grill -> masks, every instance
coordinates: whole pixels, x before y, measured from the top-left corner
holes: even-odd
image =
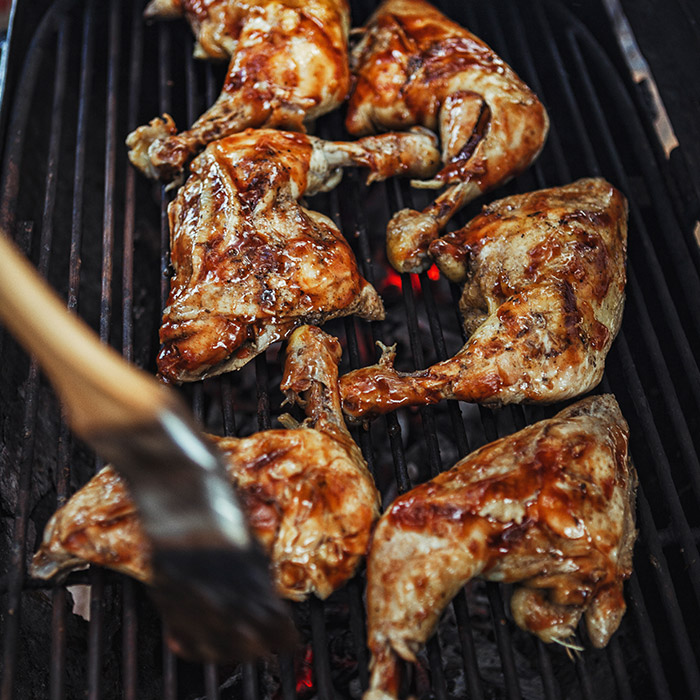
[[[700,347],[700,253],[692,232],[692,211],[698,211],[691,180],[679,181],[653,129],[653,116],[604,30],[597,39],[564,3],[540,0],[524,5],[513,0],[455,2],[441,8],[487,41],[535,90],[549,110],[553,125],[544,151],[533,168],[486,199],[568,182],[580,176],[604,175],[631,200],[627,300],[623,326],[610,354],[601,390],[614,392],[631,427],[631,452],[640,476],[635,573],[625,588],[629,611],[607,649],[572,653],[544,644],[514,626],[508,616],[508,587],[474,582],[458,594],[412,674],[412,693],[421,698],[700,698],[700,559],[697,552],[700,533],[700,373],[695,349]],[[0,221],[74,310],[129,359],[153,372],[160,312],[168,288],[167,207],[170,195],[128,167],[123,139],[134,127],[167,110],[180,125],[191,122],[217,95],[223,69],[191,60],[192,37],[184,23],[144,25],[141,0],[56,0],[43,15],[32,3],[18,3],[9,48],[10,69],[0,116],[4,139]],[[234,668],[191,665],[178,660],[163,645],[160,626],[141,585],[99,568],[71,575],[65,585],[49,587],[27,578],[26,566],[50,513],[101,465],[86,448],[71,438],[56,400],[35,366],[4,333],[0,338],[1,373],[0,518],[2,649],[1,698],[53,698],[358,698],[368,681],[362,575],[324,602],[313,599],[294,608],[304,645],[296,653]],[[360,173],[348,172],[339,189],[313,199],[313,206],[334,218],[353,246],[367,278],[381,291],[387,305],[387,321],[371,324],[348,318],[326,325],[344,344],[343,371],[375,360],[374,340],[399,341],[399,369],[417,369],[454,354],[464,342],[457,306],[458,289],[431,272],[398,276],[385,265],[383,231],[391,213],[404,206],[422,207],[424,194],[397,180],[365,188]],[[560,407],[510,407],[497,411],[448,401],[439,406],[393,413],[354,433],[387,504],[394,496],[444,469],[478,446],[552,414]],[[240,435],[271,427],[281,410],[279,347],[274,347],[239,372],[182,388],[196,414],[211,432]],[[71,586],[90,585],[89,623],[72,613]],[[342,139],[342,115],[332,114],[319,121],[318,135]],[[481,201],[463,211],[451,226],[460,226],[479,210]],[[372,8],[359,1],[353,9],[357,24]]]

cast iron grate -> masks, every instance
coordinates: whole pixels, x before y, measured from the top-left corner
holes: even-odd
[[[697,354],[700,338],[700,280],[697,251],[661,152],[625,75],[585,28],[559,3],[541,0],[525,5],[512,1],[444,3],[443,10],[487,40],[543,98],[553,122],[547,146],[534,168],[486,199],[600,174],[621,188],[631,201],[628,299],[622,331],[611,351],[602,390],[615,392],[632,429],[632,451],[640,476],[635,574],[627,586],[628,614],[607,649],[568,656],[518,630],[508,619],[508,587],[473,583],[459,593],[413,674],[412,691],[421,698],[663,698],[700,696],[698,661],[700,597],[700,464],[698,460],[700,385]],[[57,0],[37,28],[23,65],[11,66],[18,87],[8,98],[8,126],[3,155],[1,220],[67,302],[128,359],[153,371],[160,309],[168,287],[167,194],[128,167],[122,138],[135,126],[166,110],[181,124],[192,121],[217,95],[222,70],[191,59],[191,38],[184,23],[145,26],[141,18],[142,1]],[[361,575],[325,603],[314,599],[295,609],[306,646],[296,654],[237,668],[198,667],[180,662],[162,645],[160,629],[140,585],[100,569],[73,575],[68,583],[91,585],[89,623],[71,614],[71,595],[64,586],[42,587],[26,577],[26,565],[49,514],[99,466],[93,456],[71,438],[56,402],[35,366],[4,334],[1,338],[0,548],[6,561],[2,571],[2,699],[12,698],[311,698],[359,697],[368,680]],[[348,173],[337,191],[314,198],[313,205],[334,218],[353,245],[367,276],[385,296],[388,314],[385,322],[372,324],[347,319],[327,325],[344,343],[344,369],[373,361],[375,340],[398,341],[401,369],[418,368],[453,354],[464,341],[455,302],[459,290],[431,274],[397,276],[386,267],[382,232],[391,212],[404,205],[421,205],[424,194],[396,181],[365,188],[358,173]],[[386,501],[481,445],[553,413],[556,407],[513,407],[496,411],[452,403],[389,415],[355,434]],[[183,388],[201,422],[218,433],[242,435],[273,426],[281,405],[278,347],[235,374]],[[321,137],[342,137],[342,115],[333,114],[318,122]],[[456,218],[453,228],[466,222],[482,205],[478,201]],[[356,24],[369,12],[371,3],[355,4]]]

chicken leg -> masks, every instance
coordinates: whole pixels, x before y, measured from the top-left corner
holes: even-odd
[[[364,700],[386,700],[399,697],[399,658],[412,662],[435,628],[442,612],[461,587],[476,575],[487,580],[519,584],[510,602],[515,623],[547,642],[568,643],[581,616],[585,618],[588,635],[594,647],[604,647],[619,625],[626,608],[622,583],[631,575],[633,546],[636,535],[634,523],[635,472],[628,456],[628,428],[612,395],[605,395],[582,400],[554,416],[483,447],[456,464],[452,469],[400,496],[378,521],[369,554],[367,574],[368,644],[372,655],[370,688]]]
[[[347,57],[347,40],[349,28],[349,10],[346,0],[215,0],[204,3],[199,0],[156,0],[147,7],[146,16],[167,18],[184,14],[190,21],[197,39],[195,55],[231,59],[221,94],[215,103],[188,130],[178,133],[172,118],[167,114],[132,132],[126,140],[131,162],[148,176],[168,182],[179,177],[187,161],[210,142],[251,127],[267,127],[301,131],[313,120],[339,106],[345,98],[349,87],[349,71]]]
[[[337,366],[341,352],[338,340],[311,326],[297,329],[289,341],[282,388],[291,401],[304,405],[308,417],[301,426],[288,416],[280,418],[293,429],[267,430],[245,438],[211,437],[227,459],[229,475],[236,486],[254,534],[271,558],[273,579],[281,595],[298,601],[313,593],[324,599],[353,575],[368,547],[371,528],[379,513],[379,496],[361,453],[344,425],[337,387]],[[110,467],[105,467],[54,514],[46,527],[40,548],[33,558],[32,575],[49,579],[91,563],[112,568],[147,583],[151,580],[150,551],[123,479]]]
[[[508,197],[491,204],[462,229],[433,242],[429,249],[442,273],[455,282],[466,282],[460,303],[469,340],[454,357],[410,374],[393,369],[394,348],[385,348],[379,364],[353,371],[340,379],[345,414],[357,420],[412,404],[430,404],[448,398],[494,405],[525,402],[553,403],[580,395],[593,388],[602,378],[607,353],[620,327],[624,302],[627,219],[627,202],[621,193],[601,178],[583,179],[566,186]]]
[[[352,51],[351,65],[356,81],[349,103],[346,126],[351,135],[362,135],[388,129],[404,129],[417,124],[440,132],[443,167],[434,178],[412,184],[428,188],[448,187],[423,213],[404,208],[391,219],[387,230],[387,254],[392,265],[400,272],[418,272],[429,268],[428,247],[455,212],[480,194],[499,185],[526,169],[542,149],[549,127],[547,112],[537,98],[504,61],[482,41],[449,19],[424,0],[384,0],[366,25],[362,39]]]
[[[162,348],[158,357],[158,372],[170,381],[190,381],[239,368],[272,343],[288,336],[296,326],[351,314],[374,320],[384,318],[383,303],[374,288],[360,275],[353,252],[332,220],[299,204],[300,197],[333,188],[342,177],[342,167],[352,165],[370,167],[370,181],[398,173],[433,172],[440,160],[431,134],[425,130],[368,137],[357,142],[328,142],[298,133],[251,129],[211,144],[192,163],[190,176],[169,207],[172,265],[175,271],[160,333]]]

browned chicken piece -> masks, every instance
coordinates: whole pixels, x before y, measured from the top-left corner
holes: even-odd
[[[243,18],[255,6],[261,4],[252,0],[204,0],[150,0],[144,12],[144,17],[149,20],[156,19],[167,20],[185,17],[189,23],[195,36],[194,57],[202,59],[229,60],[235,52]]]
[[[188,130],[178,133],[172,118],[167,114],[132,132],[126,140],[131,162],[148,176],[168,182],[179,176],[188,159],[210,142],[251,127],[268,127],[302,131],[313,120],[339,106],[346,97],[349,87],[348,48],[349,12],[346,0],[209,0],[156,0],[146,10],[147,17],[186,15],[193,27],[197,40],[195,54],[221,58],[232,56],[220,97]]]
[[[415,663],[417,652],[433,632],[444,609],[464,584],[474,577],[518,585],[509,603],[516,623],[545,641],[568,645],[582,614],[593,646],[605,647],[624,615],[623,582],[631,575],[633,546],[636,535],[634,519],[636,475],[628,455],[628,427],[612,394],[584,399],[552,417],[485,446],[458,462],[452,469],[398,497],[379,520],[369,552],[367,573],[368,643],[372,655],[370,688],[364,700],[384,700],[398,697],[399,679],[398,658]]]
[[[160,333],[162,348],[157,360],[161,376],[171,381],[190,381],[239,368],[272,343],[289,335],[295,327],[353,313],[370,320],[384,318],[383,303],[374,288],[360,275],[353,252],[332,220],[299,204],[298,198],[333,188],[341,178],[343,165],[369,166],[371,180],[402,172],[410,173],[436,167],[439,159],[432,135],[426,130],[412,133],[386,134],[350,143],[324,141],[298,133],[251,129],[210,144],[192,163],[190,176],[169,207],[172,264],[174,275]]]
[[[236,485],[253,532],[271,559],[273,577],[281,596],[298,601],[312,593],[324,599],[351,577],[367,550],[372,526],[379,514],[379,496],[361,453],[344,425],[337,387],[337,365],[341,352],[338,341],[314,327],[301,327],[290,337],[283,387],[290,399],[304,405],[308,419],[293,429],[267,430],[245,438],[211,438],[226,458],[231,479]],[[54,514],[45,530],[42,545],[33,558],[32,575],[48,579],[91,563],[106,566],[148,583],[151,579],[150,552],[136,512],[123,481],[111,467],[106,467]],[[288,415],[285,424],[295,424]]]
[[[404,374],[393,369],[394,348],[385,348],[379,364],[353,371],[340,379],[345,415],[362,419],[410,404],[431,404],[446,398],[495,405],[526,402],[553,403],[588,392],[601,380],[607,353],[620,327],[624,303],[627,220],[627,204],[623,195],[601,177],[576,181],[570,185],[508,197],[492,203],[462,229],[435,241],[429,248],[443,274],[465,284],[460,303],[469,340],[455,356],[423,370]]]
[[[481,40],[445,16],[424,0],[384,0],[368,22],[363,37],[351,53],[351,66],[356,80],[349,104],[346,126],[350,134],[359,135],[420,125],[440,132],[444,167],[433,179],[413,185],[434,188],[449,186],[423,213],[405,208],[392,217],[387,230],[387,254],[392,265],[401,272],[419,272],[429,267],[428,246],[456,211],[483,192],[499,185],[526,169],[542,149],[549,127],[547,112],[537,98],[504,61]]]

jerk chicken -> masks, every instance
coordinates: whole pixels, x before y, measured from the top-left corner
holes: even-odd
[[[449,186],[435,201],[422,212],[406,209],[399,211],[390,221],[387,232],[387,251],[390,262],[399,272],[419,272],[431,266],[426,249],[456,211],[483,192],[504,182],[527,168],[540,152],[548,131],[548,115],[537,98],[504,61],[483,42],[468,31],[450,20],[424,0],[384,0],[368,22],[362,38],[351,53],[351,67],[356,79],[349,103],[346,126],[351,134],[360,135],[421,125],[440,132],[444,168],[433,178],[413,185],[434,188]]]
[[[295,327],[353,313],[370,320],[384,318],[383,303],[373,287],[361,277],[352,250],[330,218],[299,205],[298,198],[333,188],[342,177],[342,166],[357,165],[370,168],[369,179],[434,170],[440,161],[433,136],[427,130],[370,137],[351,143],[325,141],[298,133],[251,129],[210,144],[192,163],[190,176],[169,207],[173,279],[160,333],[162,348],[157,360],[161,376],[172,381],[191,381],[240,367],[275,341],[288,336]]]
[[[430,251],[442,273],[455,282],[465,282],[460,305],[469,339],[456,356],[411,374],[394,370],[394,348],[385,348],[378,364],[351,372],[340,379],[345,414],[353,418],[367,417],[412,404],[431,404],[446,398],[496,405],[525,402],[549,403],[575,397],[593,388],[603,376],[605,357],[620,327],[624,302],[627,221],[627,201],[618,190],[601,178],[589,178],[564,186],[508,197],[492,203],[463,228],[431,243]]]
[[[282,387],[291,401],[304,405],[307,418],[300,426],[288,415],[283,421],[294,429],[267,430],[245,438],[211,437],[227,460],[229,474],[237,489],[254,534],[270,557],[273,577],[281,596],[299,601],[312,592],[323,599],[352,576],[367,549],[372,526],[379,514],[379,495],[361,453],[345,427],[340,406],[337,383],[340,346],[337,340],[314,327],[301,327],[290,338]],[[33,558],[32,575],[47,579],[91,563],[112,568],[148,583],[152,575],[148,543],[142,531],[134,505],[120,476],[108,465],[54,514],[45,529],[42,545]]]
[[[364,700],[383,700],[399,697],[399,658],[415,663],[415,654],[431,635],[443,610],[466,582],[478,576],[487,580],[518,584],[510,602],[515,623],[546,641],[568,644],[582,615],[593,646],[604,647],[619,625],[626,608],[622,583],[631,575],[633,546],[635,538],[634,511],[636,475],[628,455],[628,428],[612,395],[603,395],[582,400],[548,419],[487,445],[458,462],[452,469],[398,497],[380,519],[374,534],[367,565],[368,644],[372,655],[370,688]]]
[[[166,18],[185,15],[192,25],[196,38],[195,55],[219,59],[231,57],[221,94],[215,103],[188,130],[178,133],[172,118],[167,114],[132,132],[127,139],[130,161],[149,177],[170,181],[180,174],[186,162],[209,142],[251,127],[268,127],[302,131],[313,120],[339,106],[345,98],[349,87],[347,40],[349,28],[349,11],[345,0],[209,0],[153,0],[146,9],[146,16]]]

